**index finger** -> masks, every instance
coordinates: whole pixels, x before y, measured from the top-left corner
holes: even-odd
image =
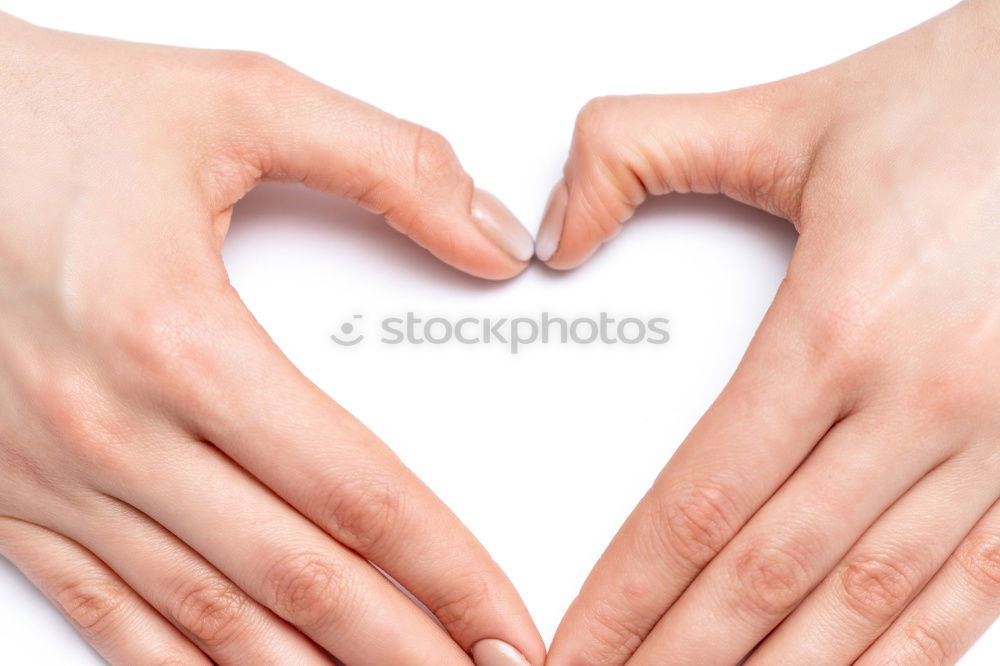
[[[839,415],[840,406],[832,378],[815,359],[804,333],[791,324],[790,309],[795,304],[787,293],[779,295],[729,384],[687,437],[601,557],[556,632],[547,665],[565,666],[582,663],[624,664],[683,591],[799,465]]]
[[[187,374],[184,384],[195,387],[195,395],[176,406],[195,433],[215,445],[339,542],[380,567],[430,610],[459,645],[467,652],[484,639],[500,639],[527,657],[519,663],[543,664],[545,648],[528,612],[512,584],[484,548],[451,511],[375,435],[300,373],[273,343],[234,297],[225,340],[203,349],[187,349],[186,359],[172,371]],[[503,649],[490,642],[481,652],[503,654]],[[504,664],[519,665],[511,656]]]

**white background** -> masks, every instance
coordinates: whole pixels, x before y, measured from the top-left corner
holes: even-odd
[[[306,373],[373,428],[442,496],[480,537],[519,587],[547,642],[592,564],[657,472],[730,375],[782,277],[796,239],[789,224],[714,197],[678,197],[647,204],[619,238],[572,275],[558,275],[537,265],[509,284],[485,284],[441,266],[369,215],[300,189],[271,186],[255,191],[239,206],[225,255],[234,283],[268,331]],[[564,159],[576,110],[592,96],[613,93],[710,91],[761,82],[821,66],[910,27],[953,4],[948,0],[802,2],[798,0],[670,0],[604,3],[474,2],[172,2],[7,0],[5,10],[40,24],[139,41],[266,51],[314,77],[447,135],[477,183],[499,194],[533,231]],[[498,347],[336,347],[326,336],[356,312],[372,319],[409,310],[428,315],[531,316],[545,310],[567,317],[599,313],[669,317],[672,340],[667,346],[529,347],[515,357]],[[99,664],[98,658],[13,568],[0,561],[0,664]],[[961,662],[967,666],[998,663],[1000,630],[995,629]]]

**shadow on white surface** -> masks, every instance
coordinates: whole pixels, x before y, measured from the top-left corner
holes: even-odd
[[[254,235],[266,230],[307,236],[336,246],[343,252],[360,252],[373,262],[386,264],[411,280],[466,289],[489,291],[503,285],[470,276],[443,263],[405,236],[388,226],[382,216],[376,215],[346,201],[317,192],[300,185],[263,184],[253,190],[237,204],[226,244],[238,243],[245,235]]]
[[[237,204],[226,244],[238,243],[245,237],[268,231],[280,231],[282,235],[304,234],[315,240],[337,247],[339,252],[361,252],[373,263],[386,265],[411,280],[431,286],[444,286],[450,290],[473,290],[487,292],[503,288],[505,282],[493,282],[470,276],[443,263],[415,243],[386,224],[383,218],[348,202],[296,185],[263,184],[256,188]],[[764,243],[772,244],[778,252],[790,253],[798,236],[792,225],[785,220],[720,195],[690,194],[671,194],[648,199],[625,224],[621,235],[631,235],[647,225],[667,225],[698,218],[701,225],[714,226],[720,234],[736,228],[748,229]],[[567,272],[551,270],[535,261],[527,270],[542,270],[556,279],[563,279],[588,270],[603,253],[603,247],[598,249],[593,258],[578,268]],[[538,220],[521,220],[528,228],[536,228]]]

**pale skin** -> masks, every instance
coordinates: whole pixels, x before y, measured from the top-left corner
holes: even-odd
[[[469,653],[481,639],[503,639],[536,666],[733,665],[758,645],[748,664],[937,664],[954,662],[1000,612],[1000,122],[1000,4],[977,0],[844,62],[785,81],[717,95],[601,98],[580,115],[564,183],[557,187],[539,237],[539,253],[558,270],[581,265],[648,194],[718,191],[791,220],[801,233],[787,278],[731,382],[686,440],[602,557],[558,630],[548,656],[517,593],[478,543],[377,438],[296,371],[266,336],[229,286],[219,253],[233,203],[261,180],[298,181],[374,210],[444,261],[484,278],[508,278],[525,268],[521,255],[473,222],[474,186],[442,138],[316,83],[260,55],[133,45],[46,31],[1,15],[0,124],[0,550],[40,586],[111,663],[329,663],[325,650],[353,664],[471,664]],[[388,571],[436,614],[444,632],[365,562]]]
[[[513,586],[473,536],[379,439],[296,370],[250,315],[227,280],[220,253],[234,203],[261,180],[299,182],[374,210],[443,260],[484,278],[504,278],[520,272],[526,263],[493,243],[473,215],[477,206],[493,209],[493,237],[504,213],[477,192],[443,137],[325,87],[262,55],[137,45],[44,30],[0,13],[0,422],[0,552],[23,570],[112,664],[330,664],[329,651],[348,665],[471,666],[478,646],[505,641],[537,666],[544,662],[544,646]],[[386,571],[434,613],[443,629],[368,562]]]
[[[921,665],[953,664],[1000,612],[1000,219],[1000,2],[969,1],[907,33],[823,69],[772,84],[712,95],[611,97],[594,100],[580,114],[563,182],[554,191],[538,241],[539,254],[558,270],[576,267],[612,236],[647,194],[717,191],[790,220],[801,232],[787,276],[730,383],[689,435],[603,554],[561,623],[550,649],[548,666],[725,666],[749,654],[749,666],[798,664]]]

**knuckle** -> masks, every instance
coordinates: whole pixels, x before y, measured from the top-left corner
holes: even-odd
[[[103,635],[120,615],[126,596],[121,586],[111,582],[82,579],[69,583],[58,590],[54,596],[55,600],[74,624],[78,626],[86,636],[95,637]]]
[[[601,176],[583,179],[589,186],[576,188],[571,192],[566,225],[573,225],[581,220],[586,224],[585,231],[594,242],[603,242],[616,234],[633,207],[628,198],[623,194],[621,182],[617,179],[609,180],[602,176],[611,169],[603,169]]]
[[[457,193],[471,197],[473,189],[472,179],[463,169],[449,141],[442,135],[421,125],[402,120],[391,125],[382,141],[380,159],[389,168],[380,168],[366,178],[358,180],[361,189],[347,193],[349,197],[366,208],[385,215],[392,226],[407,236],[413,236],[418,226],[424,218],[420,209],[411,205],[393,205],[393,201],[404,201],[409,198],[397,196],[400,186],[406,193],[427,196],[431,193],[439,200]]]
[[[407,158],[415,183],[437,183],[442,179],[454,175],[458,161],[450,142],[442,135],[423,126],[404,121],[410,136],[410,148]]]
[[[377,558],[380,551],[389,546],[390,539],[404,519],[405,501],[402,490],[395,487],[391,479],[383,478],[377,474],[370,474],[342,482],[327,490],[322,515],[324,525],[335,539],[370,558]]]
[[[109,356],[121,359],[121,366],[132,373],[122,372],[124,380],[135,386],[156,391],[174,389],[180,386],[205,389],[211,385],[207,378],[215,377],[227,354],[218,335],[218,330],[226,330],[229,340],[252,341],[255,336],[252,320],[239,306],[229,286],[209,279],[199,281],[195,297],[185,294],[168,295],[158,302],[125,299],[101,341],[108,350]]]
[[[244,619],[248,604],[248,599],[230,583],[220,580],[202,581],[196,583],[181,593],[173,610],[174,617],[181,626],[185,628],[200,642],[211,649],[218,649],[232,640],[238,633]]]
[[[94,377],[84,370],[74,367],[62,367],[56,364],[49,367],[44,379],[36,385],[27,387],[28,397],[47,431],[82,463],[117,471],[121,467],[122,426],[119,415],[115,413],[102,395]]]
[[[158,658],[158,660],[153,662],[158,666],[186,666],[190,664],[190,658],[178,655],[169,655]]]
[[[199,51],[196,70],[208,116],[208,127],[215,129],[212,135],[197,137],[203,146],[203,158],[208,171],[206,185],[222,190],[211,195],[224,208],[254,185],[262,174],[274,168],[277,151],[259,130],[259,126],[274,121],[282,113],[315,111],[309,103],[308,79],[286,64],[264,53],[240,50],[218,51]],[[235,126],[244,131],[232,131]],[[299,176],[290,172],[287,177]]]
[[[967,574],[972,583],[982,593],[991,599],[1000,598],[1000,534],[976,534],[961,546],[956,555],[957,560]]]
[[[224,50],[209,53],[207,61],[210,70],[224,77],[231,82],[244,85],[249,84],[264,84],[270,87],[281,83],[289,70],[288,66],[271,56],[260,52],[245,50]]]
[[[266,586],[269,591],[272,602],[270,606],[282,617],[294,625],[305,629],[317,627],[335,610],[344,607],[340,602],[345,592],[344,582],[327,557],[311,552],[287,554],[271,566],[265,575]]]
[[[627,614],[623,614],[621,609],[610,603],[602,603],[596,607],[590,615],[587,630],[592,641],[588,642],[586,650],[581,656],[581,662],[592,666],[619,664],[636,651],[645,638],[646,633],[627,619]]]
[[[141,303],[122,311],[120,319],[115,327],[113,343],[124,352],[140,371],[160,377],[173,373],[180,366],[191,361],[198,353],[200,343],[204,341],[195,322],[196,314],[190,304]]]
[[[98,438],[100,433],[100,420],[95,413],[94,404],[95,392],[88,379],[83,373],[73,370],[56,370],[48,374],[48,378],[45,386],[35,387],[32,398],[52,431],[62,440],[69,442],[80,442]]]
[[[899,563],[881,555],[860,555],[853,558],[845,565],[838,578],[843,598],[848,607],[866,620],[875,624],[881,625],[891,620],[903,607],[915,590],[915,584],[907,569]]]
[[[485,580],[476,580],[463,585],[461,591],[446,598],[440,599],[428,606],[439,620],[453,636],[465,635],[476,625],[476,618],[480,610],[490,605],[491,587]]]
[[[623,98],[619,96],[601,96],[590,100],[582,107],[576,118],[574,134],[574,143],[582,146],[602,145],[608,137],[609,130],[614,124],[623,104]]]
[[[950,356],[953,365],[946,367],[938,367],[920,379],[914,391],[914,409],[926,414],[928,421],[935,422],[974,419],[981,420],[984,414],[995,413],[995,396],[1000,394],[1000,387],[991,368],[975,361],[976,355],[957,352]]]
[[[189,90],[198,95],[198,106],[206,115],[201,116],[202,120],[220,121],[220,119],[245,121],[256,106],[262,104],[271,104],[284,109],[300,95],[294,86],[297,82],[294,70],[277,59],[263,53],[249,50],[192,49],[171,58],[171,79],[162,84],[177,85],[178,77],[183,73]],[[216,125],[221,128],[232,129],[230,121]],[[220,148],[220,144],[212,142],[213,150]],[[253,135],[246,134],[241,140],[249,140]],[[199,140],[205,142],[206,136],[199,135]],[[181,72],[178,67],[181,62],[184,66]]]
[[[809,573],[805,563],[809,559],[803,540],[796,541],[775,539],[745,546],[736,556],[732,565],[735,583],[735,606],[753,615],[771,618],[782,618],[792,610],[809,588]]]
[[[650,176],[649,162],[632,145],[626,114],[626,98],[613,96],[595,98],[587,103],[578,114],[567,171],[571,174],[567,181],[571,183],[566,225],[575,226],[581,223],[585,233],[595,242],[602,242],[616,235],[623,223],[646,196],[648,191],[657,191],[658,187]]]
[[[719,553],[735,532],[736,506],[729,491],[720,484],[701,480],[700,482],[679,484],[656,500],[654,506],[654,524],[659,526],[660,546],[677,559],[683,566],[699,571]]]
[[[275,58],[265,53],[249,50],[233,50],[223,52],[228,61],[230,66],[247,71],[252,72],[270,71],[276,68],[283,68],[285,65]]]
[[[912,626],[904,629],[903,646],[901,652],[906,664],[914,666],[941,666],[947,662],[948,652],[942,639],[937,633],[922,626]]]

